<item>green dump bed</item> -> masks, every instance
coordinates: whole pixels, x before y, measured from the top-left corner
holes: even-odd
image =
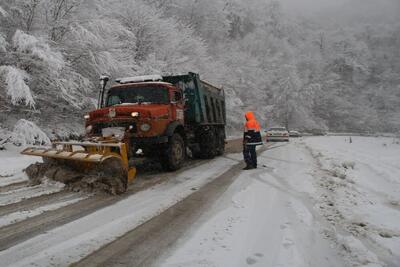
[[[189,73],[184,75],[168,76],[163,76],[163,81],[171,83],[182,89],[186,100],[185,119],[185,124],[214,125],[225,125],[226,120],[225,103],[225,96],[222,88],[218,88],[200,79],[199,75],[195,73]]]

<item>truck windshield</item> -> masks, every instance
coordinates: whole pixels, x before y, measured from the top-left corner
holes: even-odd
[[[113,88],[109,91],[107,99],[107,106],[135,104],[157,103],[164,104],[169,103],[168,89],[161,87],[132,87],[128,88]]]

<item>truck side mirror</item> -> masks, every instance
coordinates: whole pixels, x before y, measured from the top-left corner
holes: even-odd
[[[177,102],[181,101],[182,100],[182,96],[181,92],[175,92],[176,96],[177,97],[175,97]]]
[[[101,75],[99,81],[100,79],[100,86],[101,86],[99,94],[98,103],[98,108],[102,108],[103,106],[104,98],[104,94],[107,83],[109,81],[109,77],[105,75]]]
[[[175,91],[173,95],[172,103],[174,103],[181,102],[182,100],[182,93],[178,91]]]

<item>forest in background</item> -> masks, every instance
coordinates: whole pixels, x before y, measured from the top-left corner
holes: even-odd
[[[376,1],[368,0],[348,0],[339,5],[321,10],[310,15],[286,9],[280,1],[252,0],[85,0],[0,0],[0,129],[11,131],[20,119],[31,121],[40,127],[50,136],[63,136],[83,130],[83,114],[95,107],[98,90],[98,79],[101,74],[107,74],[114,78],[146,74],[173,74],[191,71],[200,73],[201,77],[226,90],[228,115],[228,134],[241,131],[243,110],[255,110],[264,127],[283,124],[291,129],[321,129],[335,131],[370,132],[400,132],[400,2],[393,0]]]

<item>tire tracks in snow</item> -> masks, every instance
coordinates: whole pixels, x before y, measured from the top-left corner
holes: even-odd
[[[190,228],[190,227],[202,214],[209,207],[221,196],[232,183],[240,173],[243,165],[243,161],[238,159],[238,163],[234,165],[216,178],[173,206],[134,229],[118,239],[106,245],[88,256],[71,266],[151,266],[161,254],[168,250],[177,239]],[[259,152],[269,149],[264,146]]]
[[[48,205],[50,203],[54,201],[63,199],[66,196],[73,194],[73,193],[63,190],[64,191],[57,192],[50,194],[46,195],[42,195],[35,197],[22,200],[22,201],[3,206],[0,207],[0,217],[7,215],[14,212],[34,209],[39,207],[42,206]]]
[[[165,173],[155,172],[150,174],[146,173],[139,175],[129,187],[127,192],[122,195],[116,196],[100,193],[96,194],[71,205],[65,206],[55,210],[45,211],[39,215],[28,218],[25,220],[8,225],[0,228],[0,251],[11,247],[19,243],[29,239],[35,236],[90,214],[98,210],[116,203],[136,193],[149,188],[157,184],[162,183],[169,178],[196,166],[206,164],[211,160],[194,160],[188,162],[183,168],[176,172],[170,173]],[[64,190],[54,193],[41,195],[26,199],[6,205],[0,207],[0,217],[17,211],[26,210],[31,210],[39,208],[54,202],[59,201],[71,194],[69,190]],[[22,188],[25,190],[29,190],[29,188]]]
[[[21,181],[23,182],[18,182],[10,184],[5,186],[1,186],[0,189],[0,193],[8,192],[9,191],[21,189],[21,188],[26,187],[30,184],[29,183],[28,181]]]
[[[139,182],[131,186],[126,193],[120,196],[114,196],[106,194],[98,194],[70,205],[51,211],[45,212],[37,216],[29,218],[23,221],[0,228],[0,251],[11,247],[32,237],[64,224],[68,223],[92,213],[100,209],[116,203],[135,193],[148,188],[162,181],[168,177],[160,176],[156,178],[143,177]],[[29,205],[30,200],[26,200],[22,205],[26,205],[30,208],[36,208],[58,200],[66,195],[71,194],[69,191],[64,191],[55,194],[39,197],[30,204]],[[8,213],[21,209],[17,202],[14,206],[6,207]]]
[[[6,249],[40,234],[90,214],[98,210],[114,204],[134,194],[166,181],[171,177],[187,170],[210,162],[212,160],[189,160],[181,170],[171,173],[164,173],[159,171],[147,170],[137,176],[134,182],[129,186],[128,190],[125,194],[118,196],[113,196],[101,193],[93,194],[83,198],[82,194],[69,191],[65,189],[61,189],[51,192],[44,190],[42,192],[28,196],[22,193],[36,191],[35,187],[29,187],[29,181],[25,181],[7,184],[0,188],[0,194],[7,197],[3,202],[4,205],[0,206],[0,218],[14,213],[27,211],[30,212],[46,207],[52,207],[52,204],[67,201],[67,205],[55,209],[43,210],[37,215],[29,217],[17,222],[0,227],[0,251]],[[227,143],[226,153],[233,153],[241,151],[241,140],[232,140]],[[14,192],[20,192],[22,195],[15,200]],[[82,198],[75,202],[73,201],[75,198]],[[8,201],[8,194],[11,198]]]

